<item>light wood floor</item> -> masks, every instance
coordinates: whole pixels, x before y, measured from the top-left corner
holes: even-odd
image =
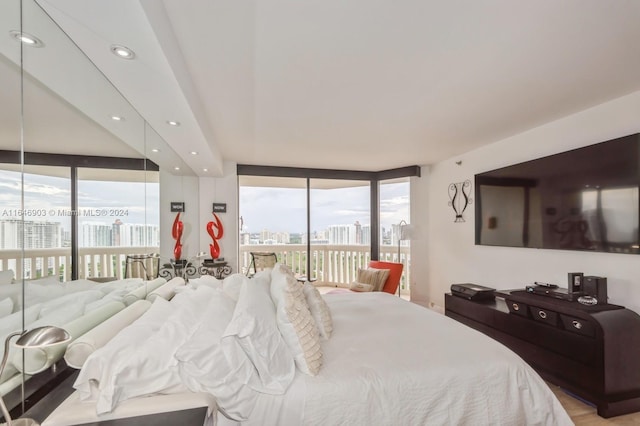
[[[577,426],[596,426],[605,425],[628,426],[636,426],[640,425],[640,412],[606,419],[598,416],[595,408],[569,395],[557,386],[547,383],[563,406],[575,424]]]

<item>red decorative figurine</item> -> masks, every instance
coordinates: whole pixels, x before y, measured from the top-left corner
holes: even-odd
[[[220,247],[217,240],[221,239],[223,236],[223,226],[218,216],[214,213],[212,213],[216,221],[211,221],[207,223],[206,228],[207,232],[213,240],[213,244],[210,244],[210,253],[213,260],[217,259],[220,255]]]
[[[174,258],[176,262],[180,260],[182,250],[182,246],[181,239],[183,231],[183,223],[180,219],[180,212],[178,212],[172,226],[172,236],[176,241],[174,248]]]

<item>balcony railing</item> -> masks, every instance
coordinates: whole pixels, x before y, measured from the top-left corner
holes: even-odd
[[[357,278],[358,268],[365,268],[370,260],[370,251],[368,245],[328,245],[322,244],[312,245],[311,256],[311,271],[307,271],[306,263],[307,249],[306,244],[285,244],[261,245],[241,245],[239,262],[241,271],[245,273],[249,267],[251,260],[250,252],[275,252],[279,262],[285,263],[299,276],[309,277],[318,284],[329,286],[347,287]],[[405,265],[400,285],[402,294],[409,294],[410,272],[410,246],[400,246],[400,259],[398,259],[398,246],[381,246],[379,260],[393,262],[400,262]]]
[[[275,252],[279,261],[289,265],[297,275],[307,277],[322,285],[341,287],[347,287],[357,278],[358,268],[365,268],[370,260],[369,246],[363,245],[313,245],[311,253],[311,271],[307,271],[306,266],[307,249],[305,244],[277,244],[275,245],[241,245],[239,251],[239,260],[240,272],[246,273],[251,261],[250,252]],[[61,281],[71,281],[71,252],[69,248],[54,248],[50,249],[16,250],[0,250],[0,270],[13,269],[17,278],[34,279],[42,276],[53,275],[59,276]],[[79,249],[79,278],[106,277],[124,278],[126,260],[127,256],[158,252],[158,247],[96,247]],[[409,246],[401,246],[398,260],[398,246],[380,246],[380,261],[400,262],[405,265],[401,281],[401,291],[405,294],[409,293],[411,262]],[[24,256],[24,262],[20,261]]]
[[[13,269],[17,278],[33,279],[49,275],[59,276],[61,281],[71,281],[71,248],[51,248],[49,249],[13,250],[0,250],[0,270]],[[124,276],[126,257],[130,255],[158,252],[159,247],[92,247],[92,248],[79,248],[79,278],[100,277],[114,277],[121,280]]]

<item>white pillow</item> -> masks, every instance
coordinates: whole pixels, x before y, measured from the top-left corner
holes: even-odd
[[[389,269],[364,268],[358,268],[358,275],[356,281],[363,284],[369,284],[373,287],[371,291],[381,291],[389,275],[390,271]]]
[[[240,291],[243,283],[246,276],[240,273],[236,273],[229,276],[224,279],[222,287],[224,292],[235,301],[237,302],[239,297]]]
[[[349,289],[353,291],[360,292],[369,292],[373,291],[373,285],[359,282],[357,281],[353,281],[350,286]]]
[[[291,272],[287,267],[277,263],[271,272],[271,296],[276,306],[278,327],[285,341],[288,345],[294,357],[296,366],[301,372],[311,375],[317,375],[322,364],[322,353],[320,345],[320,339],[317,328],[309,310],[301,285],[296,280]]]
[[[218,408],[228,417],[237,421],[247,420],[256,402],[257,394],[247,384],[256,380],[257,373],[252,363],[242,351],[225,350],[221,343],[221,339],[225,330],[233,317],[236,302],[222,291],[213,290],[214,293],[203,313],[200,324],[193,337],[179,348],[175,355],[179,362],[179,372],[185,385],[193,392],[207,392],[215,396]]]
[[[89,303],[93,302],[102,298],[103,296],[102,292],[95,290],[89,290],[85,291],[81,291],[56,298],[47,302],[43,303],[40,315],[40,319],[56,312],[65,310],[69,304],[82,304],[83,310],[84,313],[84,306]]]
[[[3,318],[11,314],[13,311],[14,304],[12,298],[8,297],[0,301],[0,318]]]
[[[313,284],[306,282],[303,287],[303,291],[310,311],[313,317],[321,337],[327,339],[331,336],[333,329],[332,319],[330,310],[326,302],[318,290]]]
[[[270,295],[270,281],[268,275],[255,276],[250,280],[245,277],[232,319],[224,333],[222,343],[227,348],[239,356],[244,352],[258,372],[259,382],[251,384],[252,388],[258,392],[279,395],[284,393],[294,378],[295,372],[295,365],[293,357],[278,328],[276,317],[276,310]]]
[[[214,290],[203,287],[192,292],[183,292],[174,297],[175,303],[157,297],[146,313],[116,336],[105,346],[97,350],[86,360],[74,385],[82,400],[96,400],[96,414],[111,412],[119,402],[132,398],[152,393],[169,393],[182,392],[187,390],[180,377],[178,369],[178,361],[174,356],[179,347],[194,334],[199,324],[199,317],[203,315]],[[169,306],[169,312],[167,316],[164,306]]]
[[[5,271],[0,271],[0,285],[7,284],[12,284],[14,281],[14,271],[10,269]]]
[[[216,278],[216,277],[209,275],[203,275],[198,278],[190,278],[189,283],[194,289],[201,285],[205,285],[217,289],[221,289],[223,286],[223,281]]]

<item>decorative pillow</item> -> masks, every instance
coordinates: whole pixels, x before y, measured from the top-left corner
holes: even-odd
[[[357,281],[353,281],[350,286],[350,290],[352,290],[358,292],[369,292],[373,291],[373,286],[374,285],[361,283]]]
[[[276,264],[271,272],[271,297],[275,304],[278,327],[294,358],[296,366],[301,372],[311,375],[317,375],[322,364],[322,355],[318,331],[306,301],[301,285],[296,280],[289,269],[280,264]]]
[[[303,287],[303,291],[310,311],[314,319],[320,335],[322,338],[327,339],[331,336],[333,329],[332,319],[329,307],[317,288],[313,284],[306,282]]]
[[[278,328],[276,317],[276,310],[270,295],[270,276],[256,275],[251,280],[245,277],[234,313],[233,318],[224,332],[222,343],[236,354],[245,353],[257,370],[260,383],[252,383],[251,387],[258,392],[272,394],[283,395],[295,376],[295,366],[294,359]]]
[[[365,284],[369,284],[373,287],[371,291],[381,291],[389,275],[390,269],[381,269],[367,268],[365,269],[359,268],[358,272],[358,276],[356,280],[359,283]]]

